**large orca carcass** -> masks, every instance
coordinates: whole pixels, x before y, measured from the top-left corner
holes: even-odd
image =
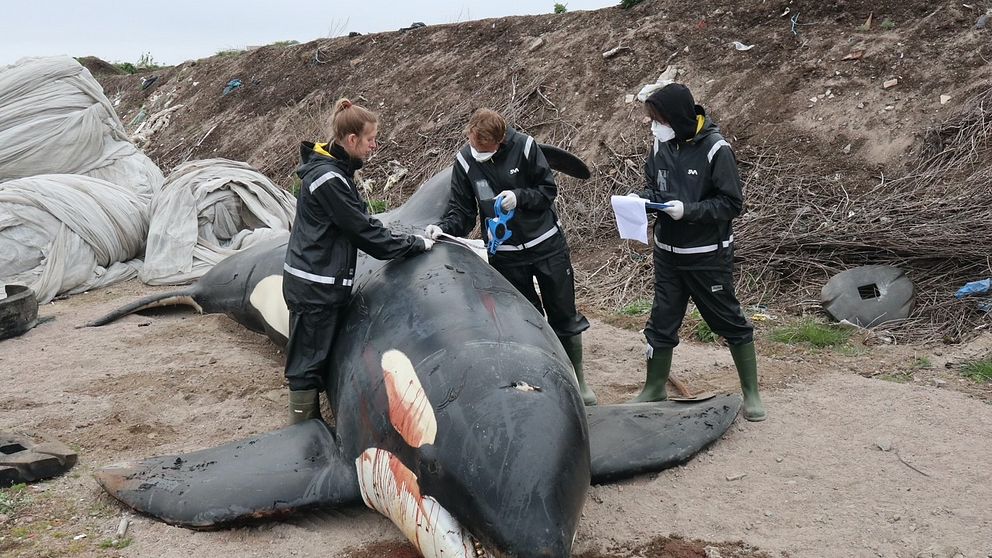
[[[335,419],[333,428],[316,420],[211,449],[108,466],[95,473],[101,486],[124,504],[168,523],[202,529],[285,514],[307,507],[339,507],[363,503],[390,518],[426,558],[474,556],[569,557],[588,486],[680,464],[725,433],[740,408],[740,397],[731,394],[692,404],[669,402],[584,407],[572,367],[557,338],[540,313],[497,272],[470,249],[454,243],[438,243],[428,255],[385,263],[361,256],[354,295],[335,345],[327,393]],[[90,324],[99,325],[142,308],[179,303],[191,304],[203,312],[225,313],[252,330],[267,332],[275,342],[285,343],[289,319],[280,290],[286,243],[282,241],[251,248],[224,261],[189,288],[140,300]],[[450,169],[425,182],[404,206],[381,217],[389,226],[416,232],[439,220],[447,202]],[[565,151],[542,145],[553,168],[586,179],[589,175],[586,165]]]

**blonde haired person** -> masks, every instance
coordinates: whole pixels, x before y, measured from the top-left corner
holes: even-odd
[[[302,162],[296,172],[302,182],[284,267],[283,293],[290,312],[290,326],[285,373],[290,389],[290,424],[319,417],[319,391],[323,388],[330,352],[344,307],[350,299],[355,273],[358,248],[379,261],[422,253],[430,249],[434,241],[418,235],[394,234],[379,221],[368,214],[368,204],[361,196],[354,180],[355,173],[376,147],[378,120],[375,114],[345,99],[339,99],[329,120],[330,143],[302,143],[300,151]]]
[[[468,235],[480,219],[495,217],[495,201],[499,197],[502,210],[516,212],[506,226],[512,233],[490,256],[490,263],[541,312],[547,315],[548,322],[559,338],[574,368],[584,403],[595,406],[597,397],[584,381],[581,333],[589,328],[589,321],[576,309],[573,272],[566,239],[554,207],[557,189],[550,167],[539,145],[529,136],[508,128],[502,116],[490,109],[480,108],[472,114],[466,129],[468,143],[457,152],[452,174],[451,195],[445,216],[441,222],[427,227],[426,234],[434,240],[442,233],[458,236]],[[482,226],[483,240],[489,241],[489,230]],[[540,296],[534,288],[535,278],[540,288]]]

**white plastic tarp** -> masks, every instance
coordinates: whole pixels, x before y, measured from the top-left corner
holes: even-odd
[[[0,183],[0,284],[15,283],[31,286],[41,304],[61,293],[76,293],[135,277],[141,262],[133,259],[140,255],[147,230],[147,205],[137,194],[129,189],[106,181],[79,175],[42,175]]]
[[[168,178],[164,187],[153,199],[144,266],[140,276],[142,281],[155,285],[185,283],[200,277],[214,265],[229,256],[262,241],[288,233],[295,216],[296,202],[294,197],[245,163],[221,159],[208,159],[188,162],[176,168]]]
[[[0,182],[43,174],[82,174],[105,180],[139,193],[148,202],[154,192],[161,188],[164,178],[156,165],[128,141],[124,127],[99,84],[86,69],[70,56],[22,59],[13,65],[0,68]]]

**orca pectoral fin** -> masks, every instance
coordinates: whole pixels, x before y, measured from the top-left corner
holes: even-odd
[[[643,473],[658,471],[681,464],[721,436],[732,424],[741,406],[741,397],[734,395],[720,395],[701,402],[688,403],[669,401],[646,403],[595,406],[586,408],[589,430],[592,483],[603,483]]]
[[[213,448],[182,455],[165,456],[105,467],[95,473],[98,482],[109,493],[127,506],[171,524],[198,529],[209,529],[241,521],[283,515],[304,507],[329,507],[361,502],[355,464],[343,458],[334,434],[321,420],[311,420],[282,430]]]
[[[565,150],[546,144],[538,144],[552,169],[574,177],[585,180],[591,178],[591,172],[585,163],[575,155]]]

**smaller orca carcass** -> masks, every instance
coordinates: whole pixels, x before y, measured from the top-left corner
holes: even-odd
[[[326,390],[335,419],[333,428],[317,420],[210,449],[109,466],[95,473],[100,484],[123,504],[172,524],[199,529],[282,515],[308,507],[336,507],[363,504],[389,517],[424,557],[569,557],[589,483],[610,481],[683,463],[724,433],[737,415],[741,398],[729,394],[694,403],[667,402],[583,407],[574,372],[560,343],[540,313],[497,272],[469,248],[453,243],[438,243],[428,255],[385,263],[361,257],[355,292],[336,342]],[[280,289],[285,241],[244,251],[221,263],[190,288],[137,302],[97,322],[105,323],[128,312],[167,301],[193,303],[203,312],[224,312],[246,326],[284,343],[288,320]],[[403,206],[381,218],[392,227],[414,231],[438,220],[447,203],[450,169],[428,180]],[[542,145],[553,168],[588,178],[586,166],[569,153]]]

